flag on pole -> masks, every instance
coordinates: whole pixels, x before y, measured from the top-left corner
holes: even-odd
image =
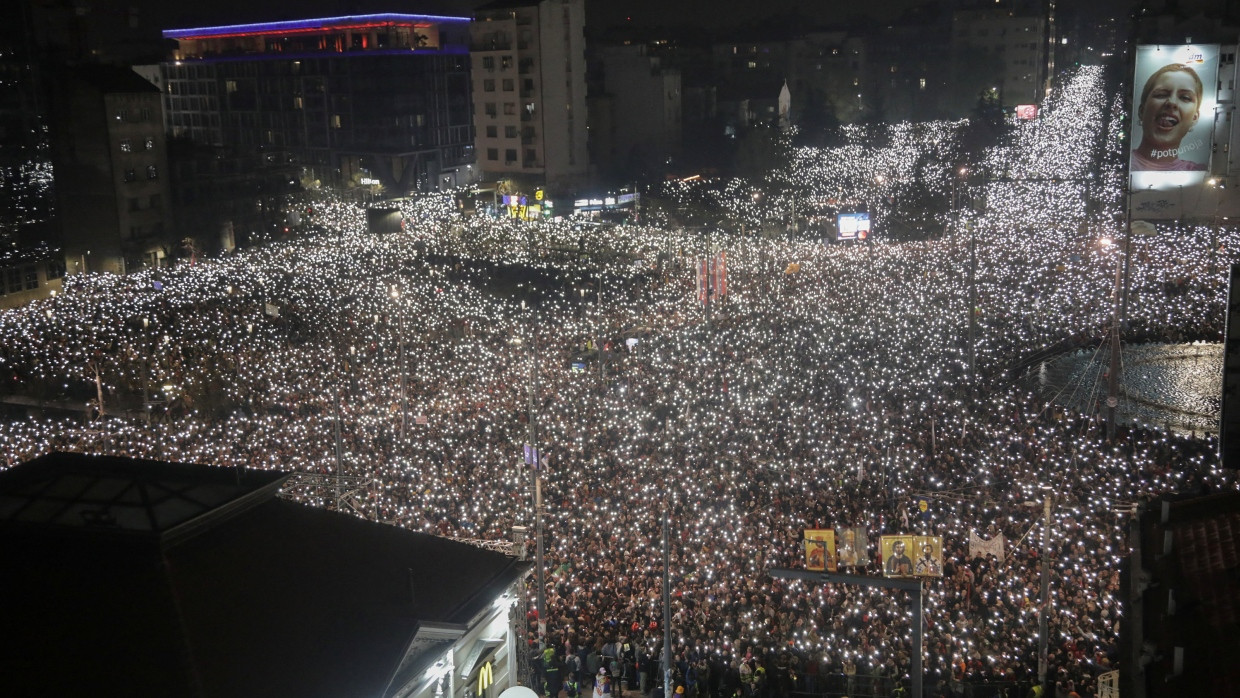
[[[916,498],[916,506],[923,521],[928,521],[930,518],[930,507],[928,498],[922,497]]]
[[[715,302],[727,294],[727,276],[726,253],[721,251],[717,254],[699,259],[697,267],[697,286],[699,301],[705,304],[708,299]]]

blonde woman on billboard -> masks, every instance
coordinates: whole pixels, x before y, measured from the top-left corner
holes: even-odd
[[[1204,171],[1206,165],[1182,158],[1186,150],[1205,147],[1204,141],[1196,140],[1182,146],[1182,141],[1198,122],[1203,94],[1203,83],[1195,70],[1185,64],[1175,63],[1164,66],[1153,73],[1147,81],[1142,91],[1137,116],[1142,132],[1140,144],[1133,150],[1131,170],[1178,171]]]

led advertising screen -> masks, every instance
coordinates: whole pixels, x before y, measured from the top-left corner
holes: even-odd
[[[841,213],[837,215],[837,224],[838,228],[837,241],[852,240],[866,240],[871,232],[869,212],[859,212],[857,213]]]
[[[1219,45],[1189,45],[1146,45],[1137,47],[1132,103],[1130,153],[1131,190],[1135,193],[1168,190],[1201,183],[1206,179],[1212,150],[1212,135],[1217,99],[1217,81],[1219,62]]]
[[[1035,104],[1026,104],[1024,105],[1017,105],[1015,108],[1015,117],[1019,120],[1036,120],[1038,115],[1038,106]]]

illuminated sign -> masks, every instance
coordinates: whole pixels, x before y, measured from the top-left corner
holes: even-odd
[[[477,686],[477,694],[481,696],[487,688],[494,683],[493,674],[493,668],[492,664],[489,660],[480,668]]]
[[[1017,105],[1015,108],[1015,115],[1018,120],[1035,120],[1038,115],[1038,106],[1034,104],[1028,104],[1026,105]]]
[[[859,212],[857,213],[840,213],[837,217],[837,240],[841,241],[848,240],[866,240],[869,236],[871,229],[870,217],[868,212]]]
[[[382,182],[375,178],[365,177],[360,178],[360,183],[363,185],[378,185]]]

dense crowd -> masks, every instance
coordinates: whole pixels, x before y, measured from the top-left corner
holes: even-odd
[[[532,477],[522,452],[532,436],[543,456],[546,534],[546,660],[534,664],[554,685],[573,675],[584,694],[601,667],[619,675],[617,687],[652,687],[662,631],[661,511],[671,509],[672,630],[679,682],[691,697],[783,696],[794,690],[895,691],[910,671],[910,611],[903,593],[773,579],[768,568],[802,566],[802,529],[861,525],[871,542],[865,574],[882,574],[875,546],[880,533],[925,533],[944,537],[944,578],[926,583],[926,676],[947,691],[975,681],[1028,681],[1035,677],[1042,499],[1053,496],[1049,633],[1051,679],[1087,694],[1097,673],[1115,668],[1126,507],[1148,496],[1236,487],[1217,467],[1210,440],[1181,438],[1139,424],[1118,429],[1111,439],[1095,414],[1068,413],[1019,388],[1007,369],[1041,350],[1101,342],[1112,322],[1114,277],[1124,246],[1098,242],[1117,233],[1121,190],[1116,113],[1096,106],[1103,74],[1086,67],[1071,75],[1039,121],[1023,124],[974,167],[1003,175],[964,178],[949,157],[960,124],[888,125],[879,145],[801,151],[772,181],[668,185],[657,196],[711,201],[732,224],[687,233],[648,215],[644,225],[602,226],[578,220],[532,223],[461,216],[448,195],[402,202],[407,230],[383,236],[365,232],[365,210],[324,196],[309,215],[323,232],[193,265],[126,276],[68,276],[63,294],[0,315],[0,369],[6,392],[89,404],[92,418],[20,418],[0,425],[0,455],[9,466],[55,448],[362,477],[374,483],[366,514],[410,529],[459,538],[504,540],[516,525],[533,526]],[[1236,231],[1172,225],[1132,241],[1127,336],[1147,340],[1220,340],[1225,267],[1240,244]],[[955,186],[987,204],[950,210],[941,238],[897,244],[878,240],[857,246],[754,235],[754,231],[815,191],[842,201],[893,201],[915,187],[948,197]],[[727,252],[728,294],[703,306],[696,288],[697,259],[716,249]],[[1012,540],[1004,559],[968,557],[969,533]],[[970,370],[969,320],[976,322],[975,370]]]

